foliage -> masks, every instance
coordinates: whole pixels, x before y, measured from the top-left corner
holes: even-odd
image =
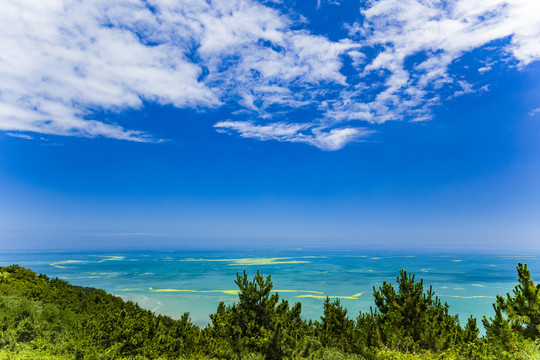
[[[249,280],[245,271],[243,275],[237,274],[236,283],[239,289],[239,301],[231,306],[226,306],[220,302],[216,313],[210,316],[213,324],[213,328],[210,334],[228,344],[233,353],[239,358],[247,353],[260,353],[267,359],[281,359],[291,354],[306,325],[300,316],[301,312],[301,304],[297,303],[290,309],[287,301],[283,300],[279,303],[279,297],[277,293],[272,294],[272,283],[270,275],[265,278],[258,271],[253,280]]]
[[[361,321],[364,327],[368,321],[375,329],[366,339],[370,345],[408,352],[423,350],[442,351],[456,344],[464,339],[464,332],[459,324],[458,317],[450,315],[448,303],[442,304],[430,286],[428,292],[424,291],[423,280],[416,282],[414,275],[401,270],[397,280],[397,291],[390,283],[384,282],[378,290],[374,288],[374,297],[377,311],[373,311],[369,314],[363,316],[371,319]],[[476,339],[472,322],[467,336],[472,340]]]
[[[202,330],[193,325],[187,312],[177,320],[150,312],[129,301],[125,301],[98,289],[75,286],[57,278],[52,279],[16,265],[0,268],[0,360],[50,359],[54,360],[81,359],[196,359],[201,360],[234,359],[257,360],[269,359],[353,360],[480,359],[484,360],[513,359],[540,359],[540,300],[540,286],[533,283],[526,265],[518,264],[518,284],[511,295],[496,298],[494,319],[483,319],[487,337],[481,339],[476,321],[472,316],[462,328],[456,317],[449,314],[449,307],[436,297],[431,287],[426,291],[421,280],[417,282],[414,275],[401,270],[396,287],[386,282],[374,291],[375,307],[368,312],[360,312],[355,320],[349,318],[339,299],[325,298],[321,320],[306,322],[301,315],[301,303],[291,305],[272,290],[271,276],[264,277],[258,272],[251,281],[245,272],[237,275],[238,301],[230,306],[222,302],[211,316],[211,324]]]
[[[324,302],[323,307],[324,312],[320,322],[316,323],[316,331],[319,339],[324,347],[335,348],[345,352],[349,352],[352,350],[353,336],[354,322],[347,318],[347,311],[341,304],[339,299],[332,301],[327,297]]]
[[[56,354],[72,353],[78,359],[99,357],[104,359],[138,355],[151,358],[162,357],[176,358],[181,355],[189,354],[195,348],[199,334],[199,329],[191,323],[186,313],[180,320],[174,320],[168,317],[157,316],[133,303],[111,295],[102,290],[73,286],[60,279],[50,279],[42,274],[38,276],[31,270],[12,265],[0,269],[0,305],[1,329],[0,348],[16,350],[27,344],[32,347]]]
[[[530,344],[540,339],[540,284],[535,285],[531,279],[531,274],[526,265],[519,263],[517,267],[518,277],[518,283],[513,291],[513,295],[507,293],[506,298],[498,295],[494,304],[495,315],[493,319],[484,317],[483,322],[486,329],[486,336],[489,341],[500,350],[505,357],[511,358],[513,353],[530,347]]]

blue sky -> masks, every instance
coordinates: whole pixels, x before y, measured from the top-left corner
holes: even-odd
[[[540,249],[540,41],[540,5],[529,0],[452,1],[385,0],[373,1],[185,1],[176,3],[163,0],[75,1],[8,1],[0,17],[0,72],[0,249],[106,248],[268,245],[462,249]]]

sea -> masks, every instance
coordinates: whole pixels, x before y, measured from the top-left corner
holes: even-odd
[[[231,304],[238,300],[236,275],[245,271],[251,279],[258,270],[265,276],[271,275],[274,291],[290,303],[302,302],[302,316],[306,319],[318,320],[323,313],[323,300],[328,296],[333,299],[339,299],[348,311],[348,316],[352,319],[374,307],[373,291],[385,282],[395,283],[401,269],[413,274],[419,282],[422,278],[426,291],[431,286],[442,302],[449,303],[451,314],[458,314],[463,325],[471,314],[478,319],[478,325],[482,330],[481,321],[483,316],[491,317],[496,296],[511,293],[517,283],[517,262],[526,263],[535,281],[540,280],[540,254],[460,253],[387,251],[334,249],[286,249],[259,248],[248,250],[242,249],[202,250],[74,251],[0,251],[0,266],[17,264],[48,276],[61,278],[75,285],[100,288],[125,300],[130,300],[153,312],[177,318],[188,311],[193,322],[204,328],[210,321],[209,315],[215,312],[220,301]]]

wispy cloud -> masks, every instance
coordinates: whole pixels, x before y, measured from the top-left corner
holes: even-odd
[[[255,139],[307,143],[326,150],[336,150],[373,132],[373,124],[394,120],[426,121],[431,118],[431,108],[449,98],[477,91],[486,85],[462,78],[458,70],[450,69],[465,54],[488,45],[493,46],[490,59],[478,59],[477,70],[481,75],[497,64],[492,58],[505,58],[506,64],[523,67],[540,58],[540,2],[527,0],[458,0],[453,2],[409,0],[382,0],[369,2],[366,8],[359,9],[359,20],[352,24],[344,24],[349,30],[349,37],[336,41],[311,33],[309,21],[276,3],[272,7],[250,0],[212,1],[121,0],[112,2],[103,0],[60,1],[6,0],[0,14],[0,130],[16,133],[25,132],[92,137],[101,136],[132,141],[151,142],[160,141],[151,134],[98,118],[97,113],[109,114],[140,108],[147,102],[200,110],[226,105],[237,109],[238,117],[215,124],[217,130]],[[294,123],[287,115],[299,109],[307,109],[311,117]],[[345,71],[346,62],[354,70]]]
[[[540,107],[536,108],[532,110],[529,112],[529,116],[533,116],[537,114],[538,113],[540,113]]]
[[[316,146],[324,150],[336,150],[340,149],[348,143],[370,135],[374,131],[363,128],[352,128],[350,127],[327,130],[322,127],[314,127],[314,124],[289,124],[280,122],[263,125],[258,125],[250,121],[223,121],[214,125],[219,131],[224,133],[237,132],[241,137],[252,138],[265,141],[268,140],[274,140],[288,142],[296,142],[305,143]]]
[[[145,100],[179,107],[217,104],[217,100],[210,90],[198,81],[201,71],[200,67],[187,59],[183,43],[153,41],[153,34],[159,29],[156,17],[143,1],[23,1],[6,1],[0,14],[0,47],[4,49],[0,58],[0,129],[92,137],[101,136],[134,141],[155,141],[152,136],[140,131],[126,130],[122,126],[93,119],[94,110],[119,112],[125,109],[139,108]]]
[[[540,18],[536,14],[540,13],[540,3],[523,0],[495,0],[483,1],[459,0],[454,2],[407,0],[381,0],[371,3],[370,7],[363,10],[364,22],[349,26],[351,36],[366,49],[383,48],[361,70],[360,77],[365,78],[382,73],[386,74],[380,81],[382,85],[372,101],[365,101],[362,88],[353,92],[347,91],[347,96],[335,102],[327,113],[330,117],[356,119],[359,113],[366,120],[379,123],[390,120],[411,119],[430,120],[432,107],[445,99],[485,89],[484,84],[478,88],[460,78],[461,74],[450,71],[450,66],[463,55],[498,40],[503,40],[503,47],[495,47],[492,51],[500,55],[502,51],[514,59],[520,68],[540,58],[540,43],[536,40],[540,35]],[[489,70],[494,63],[478,59],[481,73]]]
[[[11,137],[22,138],[22,139],[31,140],[35,138],[29,135],[20,133],[6,132],[6,136],[7,135]]]

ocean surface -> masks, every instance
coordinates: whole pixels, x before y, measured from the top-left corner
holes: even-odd
[[[516,266],[519,261],[528,264],[534,280],[540,281],[540,255],[450,254],[437,253],[427,254],[380,251],[340,250],[292,250],[259,249],[255,250],[203,250],[100,252],[26,252],[20,251],[0,252],[0,265],[18,264],[51,277],[58,277],[77,285],[101,288],[110,293],[135,302],[147,309],[176,318],[188,311],[194,323],[204,327],[210,320],[208,315],[214,312],[220,300],[230,304],[237,300],[235,280],[237,272],[247,271],[251,278],[258,269],[265,275],[271,275],[276,292],[290,302],[302,302],[302,315],[307,319],[318,319],[322,314],[322,305],[324,297],[338,298],[347,307],[349,318],[355,318],[360,311],[368,311],[373,305],[373,287],[379,287],[385,280],[394,283],[400,269],[415,273],[417,280],[423,279],[426,290],[431,285],[442,301],[450,304],[450,313],[459,314],[462,325],[470,315],[477,317],[480,329],[482,315],[492,316],[495,295],[511,292],[516,284]]]

